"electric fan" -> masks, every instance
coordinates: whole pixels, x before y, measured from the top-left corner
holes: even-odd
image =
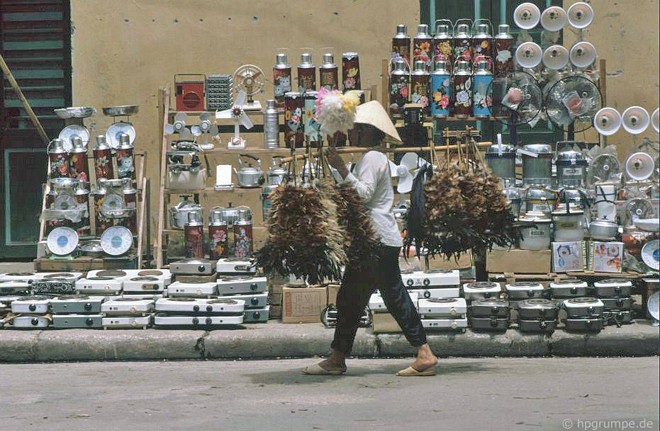
[[[651,116],[651,118],[652,126],[656,133],[660,133],[660,108],[656,108],[653,112]]]
[[[250,64],[244,64],[237,68],[233,75],[233,79],[234,91],[240,94],[241,91],[247,95],[247,99],[243,108],[245,110],[261,110],[261,105],[259,101],[255,101],[253,97],[261,92],[265,83],[264,72],[258,66]]]
[[[390,161],[390,165],[391,177],[398,177],[397,189],[397,193],[402,194],[408,193],[412,190],[413,180],[420,169],[426,166],[428,162],[420,157],[415,153],[409,152],[411,153],[405,153],[400,161],[400,165],[396,165],[394,162]]]
[[[245,149],[245,140],[241,138],[239,133],[241,124],[247,129],[254,127],[252,122],[246,113],[244,108],[247,98],[247,94],[242,90],[240,90],[232,108],[221,111],[216,111],[215,115],[217,119],[232,119],[234,123],[234,136],[228,143],[228,149]]]
[[[521,71],[515,71],[496,75],[489,86],[488,93],[491,97],[492,103],[490,110],[493,117],[500,122],[510,127],[510,143],[515,146],[518,144],[517,139],[516,126],[532,123],[539,114],[542,107],[542,93],[535,78],[531,74]]]
[[[549,119],[555,126],[565,131],[580,132],[592,127],[592,119],[602,106],[602,99],[601,94],[594,82],[581,75],[571,75],[555,82],[548,90],[545,99],[546,112]]]
[[[628,157],[625,163],[625,171],[629,178],[636,181],[644,181],[649,179],[653,175],[656,168],[655,162],[651,156],[644,152],[636,152]]]
[[[190,130],[186,127],[186,123],[187,115],[185,112],[179,112],[175,115],[173,124],[166,124],[164,128],[166,134],[171,135],[175,133],[179,135],[180,140],[187,141],[193,139],[193,135]]]
[[[191,127],[191,132],[196,138],[204,135],[204,142],[199,145],[204,150],[209,150],[214,148],[214,144],[209,142],[209,135],[217,136],[218,130],[217,125],[211,123],[212,114],[208,112],[205,112],[200,115],[200,120],[199,125],[195,125]]]
[[[628,200],[625,206],[626,225],[628,226],[633,225],[635,220],[640,219],[650,219],[656,216],[654,207],[651,201],[647,199],[643,198],[635,198]]]
[[[599,182],[611,182],[617,180],[617,175],[620,174],[620,166],[616,156],[609,154],[600,154],[591,161],[589,165],[589,183],[592,184]]]
[[[604,107],[598,111],[594,117],[593,123],[595,128],[598,133],[604,136],[610,136],[617,132],[620,129],[622,122],[621,114],[614,108],[610,107]]]

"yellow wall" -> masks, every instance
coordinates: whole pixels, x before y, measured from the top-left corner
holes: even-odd
[[[289,60],[295,67],[302,47],[313,47],[314,62],[319,65],[324,47],[333,47],[336,61],[340,61],[342,51],[358,51],[364,88],[372,84],[381,84],[381,59],[389,57],[390,41],[397,23],[407,24],[409,33],[414,34],[420,13],[418,0],[303,0],[280,1],[256,0],[246,1],[208,0],[72,0],[73,41],[73,105],[101,107],[111,105],[138,104],[141,112],[132,119],[137,131],[137,147],[148,152],[148,174],[152,179],[152,196],[158,187],[160,138],[158,128],[157,101],[158,87],[171,86],[176,73],[232,73],[240,64],[253,63],[265,70],[268,83],[272,80],[272,68],[277,48],[289,48]],[[594,43],[600,57],[607,60],[607,102],[621,111],[630,105],[640,105],[651,111],[658,106],[658,0],[593,0],[591,4],[597,13],[594,22],[585,32],[586,39]],[[632,138],[624,132],[619,132],[609,140],[622,146],[621,156],[632,148]],[[112,120],[99,114],[93,120],[96,133],[104,131]],[[247,145],[262,147],[262,136],[253,136]],[[262,101],[273,96],[272,85],[266,85]],[[571,43],[571,35],[566,31],[567,44]],[[154,204],[152,214],[155,219],[157,209]],[[574,2],[566,0],[565,8]]]

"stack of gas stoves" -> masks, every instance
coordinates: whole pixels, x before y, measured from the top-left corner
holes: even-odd
[[[6,274],[0,274],[0,328],[7,327],[12,327],[13,321],[16,317],[12,311],[12,303],[17,300],[23,299],[31,295],[31,282],[34,277],[33,273],[8,273]]]
[[[417,297],[416,305],[424,327],[429,330],[457,330],[464,331],[468,324],[466,316],[467,312],[466,300],[460,297],[460,274],[458,270],[430,270],[428,271],[415,271],[403,273],[402,279],[412,297]]]
[[[268,303],[268,285],[266,277],[256,276],[256,267],[252,261],[238,258],[223,258],[218,260],[217,265],[218,278],[217,283],[218,289],[218,293],[222,299],[244,300],[245,304],[245,310],[243,323],[266,323],[270,316],[270,306]]]
[[[502,332],[507,330],[509,326],[510,316],[509,305],[508,301],[500,299],[501,292],[501,285],[496,282],[484,281],[480,282],[465,283],[463,286],[463,295],[469,305],[469,316],[471,329],[475,331],[498,331]]]
[[[633,286],[631,280],[619,279],[609,279],[593,283],[596,297],[600,299],[604,305],[604,324],[614,324],[618,327],[622,324],[628,324],[633,322],[632,311],[633,298],[631,297]]]

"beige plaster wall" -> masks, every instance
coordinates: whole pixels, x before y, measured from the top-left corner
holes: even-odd
[[[314,48],[314,62],[320,64],[323,47],[333,47],[338,62],[343,51],[357,51],[360,57],[363,88],[373,84],[381,85],[381,60],[389,56],[390,40],[398,23],[408,24],[409,33],[414,33],[419,17],[419,0],[292,0],[287,2],[266,0],[237,1],[217,0],[72,0],[73,41],[73,105],[102,107],[111,105],[138,104],[141,112],[132,119],[137,131],[137,146],[148,152],[148,175],[152,178],[153,218],[155,214],[159,171],[160,136],[158,129],[157,101],[158,87],[165,86],[172,88],[173,76],[178,73],[232,73],[240,64],[253,63],[263,68],[270,83],[275,53],[278,48],[289,48],[290,63],[296,66],[302,46]],[[607,59],[607,102],[621,111],[630,105],[640,105],[651,111],[658,106],[658,0],[592,0],[596,15],[593,23],[583,35],[596,46],[600,58]],[[621,146],[620,156],[632,149],[632,137],[620,131],[609,140]],[[111,122],[111,118],[99,115],[94,118],[96,132],[103,132]],[[262,101],[273,96],[272,85],[267,85]],[[255,136],[247,145],[261,147],[261,137]],[[567,46],[575,37],[566,31]],[[566,0],[565,7],[575,2]]]

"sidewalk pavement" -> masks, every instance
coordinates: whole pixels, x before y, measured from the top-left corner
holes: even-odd
[[[0,362],[89,361],[124,360],[173,360],[212,359],[233,360],[293,358],[323,356],[329,354],[333,331],[319,323],[285,324],[273,320],[266,323],[245,325],[244,329],[194,330],[139,329],[125,330],[66,329],[62,330],[0,330]],[[659,354],[659,329],[642,320],[637,323],[615,327],[607,327],[598,334],[571,333],[557,330],[551,336],[537,335],[525,335],[513,329],[497,334],[468,331],[464,333],[429,333],[429,342],[435,353],[442,357],[533,357],[552,356],[573,357],[628,356],[655,356]],[[415,351],[401,334],[374,334],[370,328],[360,328],[352,351],[353,356],[375,358],[413,356]]]

